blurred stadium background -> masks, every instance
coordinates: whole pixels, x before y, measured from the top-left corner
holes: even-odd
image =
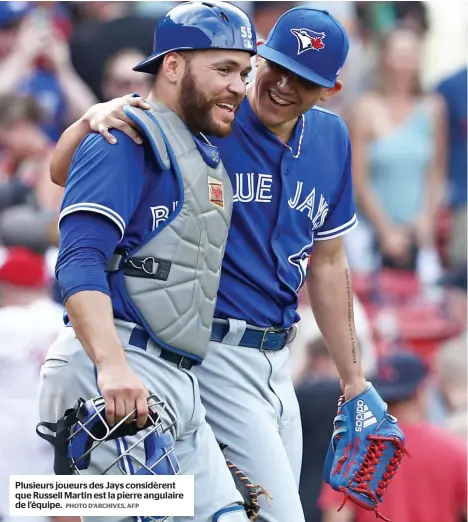
[[[452,0],[441,2],[327,2],[235,2],[252,15],[260,38],[266,36],[279,16],[293,6],[305,4],[329,10],[347,26],[351,40],[350,55],[341,75],[345,89],[325,107],[340,114],[350,127],[353,144],[356,197],[361,225],[346,237],[353,274],[357,328],[367,375],[378,383],[392,410],[402,419],[413,458],[404,464],[381,511],[397,522],[461,522],[466,514],[467,304],[467,214],[467,56],[468,3]],[[2,453],[0,464],[0,521],[8,520],[8,477],[12,474],[51,474],[52,453],[35,434],[37,384],[44,354],[62,326],[62,309],[54,278],[54,263],[58,245],[57,220],[62,192],[49,181],[48,165],[53,147],[65,127],[78,119],[91,104],[135,91],[145,96],[151,78],[130,68],[152,50],[154,21],[176,2],[0,2],[0,398]],[[364,522],[367,514],[348,505],[337,514],[341,500],[322,487],[321,470],[334,416],[339,382],[307,303],[307,294],[301,293],[302,322],[291,348],[291,364],[303,416],[304,456],[301,490],[307,522]]]

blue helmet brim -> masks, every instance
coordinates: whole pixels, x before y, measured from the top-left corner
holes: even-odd
[[[157,53],[153,54],[142,61],[132,68],[134,71],[155,74],[160,64],[160,60],[164,57],[164,55],[172,51],[168,50],[161,53]],[[179,48],[173,50],[175,51],[191,50],[194,48],[189,47],[185,48]]]
[[[153,54],[139,63],[133,67],[133,70],[139,72],[143,72],[151,74],[155,74],[159,68],[160,62],[164,56],[170,52],[174,52],[188,50],[230,50],[236,51],[247,52],[253,57],[256,53],[256,52],[245,49],[231,49],[211,47],[207,49],[197,49],[190,47],[181,47],[179,48],[165,51],[165,52]]]

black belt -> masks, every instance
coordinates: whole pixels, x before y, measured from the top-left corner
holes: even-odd
[[[180,368],[185,368],[183,369],[190,370],[194,365],[194,361],[187,357],[162,349],[161,353],[159,357],[162,359],[172,363],[176,365]]]
[[[189,370],[195,365],[195,361],[188,357],[159,347],[161,349],[160,358],[177,366],[184,369]],[[150,337],[147,331],[135,326],[130,336],[129,344],[142,349],[146,351],[148,342]]]
[[[283,329],[270,328],[262,330],[253,329],[247,327],[239,343],[240,346],[255,348],[261,351],[277,351],[283,349],[290,339],[290,335],[294,327]],[[224,338],[229,331],[229,324],[225,323],[213,323],[211,337],[211,341],[222,342]]]

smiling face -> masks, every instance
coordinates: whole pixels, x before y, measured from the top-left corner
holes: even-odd
[[[291,121],[295,121],[298,117],[312,108],[319,100],[323,98],[329,89],[310,82],[270,61],[259,58],[258,68],[255,81],[254,92],[251,101],[253,107],[259,117],[266,126],[270,128],[278,127]]]
[[[241,51],[207,50],[205,51],[196,51],[183,54],[185,62],[185,69],[180,84],[179,98],[178,103],[182,117],[186,124],[193,133],[201,132],[218,137],[226,136],[231,132],[236,112],[245,96],[247,76],[251,69],[249,53]]]

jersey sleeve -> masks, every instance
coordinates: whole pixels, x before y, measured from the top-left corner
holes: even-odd
[[[75,154],[70,168],[58,223],[66,216],[75,212],[81,211],[98,213],[105,216],[117,226],[122,239],[126,227],[139,201],[144,181],[144,148],[136,144],[124,134],[118,131],[113,131],[118,141],[116,145],[110,145],[100,134],[90,134],[82,141]]]
[[[330,210],[323,224],[314,235],[314,240],[326,240],[335,238],[344,234],[356,227],[358,223],[355,211],[352,180],[352,162],[351,145],[349,135],[346,129],[346,156],[340,186],[335,199],[330,206]]]

